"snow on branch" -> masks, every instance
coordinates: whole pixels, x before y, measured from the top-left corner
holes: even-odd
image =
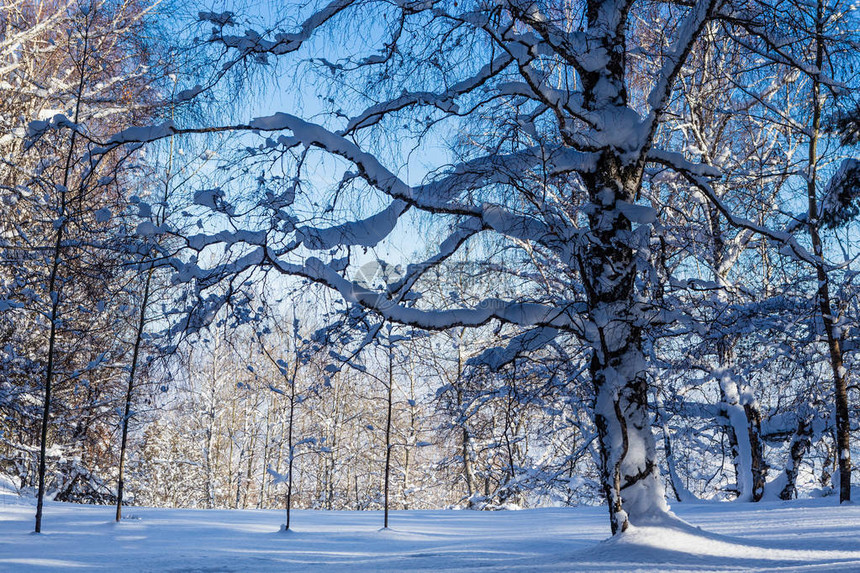
[[[589,49],[586,33],[579,31],[573,31],[569,32],[559,27],[540,11],[538,4],[532,0],[507,0],[503,2],[514,15],[537,31],[542,36],[545,45],[551,47],[553,52],[582,73],[593,71],[607,64],[609,57],[603,48]]]
[[[729,28],[727,32],[733,40],[753,53],[766,57],[777,63],[792,67],[815,79],[835,92],[840,94],[846,88],[845,84],[836,80],[814,65],[807,63],[791,54],[785,47],[790,44],[766,28],[761,18],[747,7],[745,12],[738,4],[732,3],[728,12],[724,9],[716,16],[727,22],[740,28],[753,37],[762,41],[765,49],[755,45],[747,38],[732,32]]]
[[[404,293],[410,290],[420,277],[429,270],[442,263],[455,253],[464,242],[481,231],[483,227],[479,219],[471,218],[463,222],[444,240],[439,245],[436,254],[420,263],[408,265],[406,272],[400,280],[389,287],[390,292]]]
[[[57,114],[48,120],[35,120],[28,123],[26,134],[25,149],[29,149],[38,142],[38,140],[48,132],[54,130],[68,129],[78,133],[83,133],[82,127],[73,122],[65,114]]]
[[[659,119],[668,103],[673,85],[675,79],[685,63],[689,53],[699,36],[705,24],[712,15],[717,4],[716,0],[699,0],[692,8],[682,25],[679,33],[669,54],[665,58],[655,84],[648,97],[648,101],[651,108],[649,119],[650,124],[648,132],[653,133]]]
[[[233,232],[225,230],[211,235],[207,234],[199,234],[187,237],[189,247],[199,252],[208,246],[215,244],[222,244],[228,247],[238,243],[243,243],[260,246],[265,245],[266,235],[266,231],[255,231],[257,232],[239,230]]]
[[[383,210],[363,220],[349,222],[332,227],[325,228],[303,227],[297,229],[298,238],[306,248],[314,250],[326,250],[339,246],[356,246],[371,247],[375,246],[393,231],[399,219],[409,209],[409,204],[401,200],[394,200]]]
[[[368,246],[376,244],[389,233],[409,205],[430,213],[456,215],[479,218],[483,227],[515,239],[540,242],[552,247],[555,243],[551,229],[538,219],[513,213],[502,205],[461,203],[455,199],[459,193],[499,184],[515,184],[526,171],[544,165],[550,177],[574,172],[583,173],[593,171],[597,161],[597,154],[577,151],[563,146],[527,148],[510,154],[489,154],[452,166],[444,176],[422,185],[410,186],[382,164],[376,156],[363,150],[354,142],[342,135],[289,114],[280,112],[273,115],[257,118],[246,124],[197,128],[177,128],[171,121],[155,126],[130,128],[113,136],[95,153],[104,156],[111,150],[128,143],[148,143],[175,135],[229,131],[288,131],[293,134],[269,141],[269,145],[316,147],[347,160],[357,167],[361,178],[372,187],[395,200],[382,211],[362,221],[355,221],[327,229],[304,227],[300,233],[308,248],[323,250],[338,244]],[[215,201],[214,191],[201,192],[195,201],[203,205]],[[199,236],[196,241],[211,244]]]
[[[647,158],[648,160],[668,166],[679,172],[683,171],[701,177],[722,177],[722,171],[718,168],[708,164],[692,162],[685,158],[682,153],[668,151],[656,148],[652,148],[648,151]]]
[[[815,266],[825,264],[797,242],[796,238],[787,232],[773,230],[732,213],[730,208],[724,203],[705,178],[671,163],[666,164],[673,168],[703,193],[708,199],[727,220],[733,226],[751,231],[767,238],[783,246],[781,252],[786,255]],[[662,164],[658,157],[649,157],[649,159]]]
[[[456,83],[440,94],[425,92],[405,93],[394,99],[374,105],[350,120],[341,134],[349,133],[359,129],[369,127],[379,122],[386,114],[416,105],[433,106],[446,113],[451,114],[459,114],[459,109],[454,101],[457,97],[466,94],[479,87],[503,70],[512,62],[512,58],[506,54],[495,59],[481,68],[474,76]]]
[[[265,247],[259,246],[235,260],[205,270],[198,265],[196,259],[187,262],[174,258],[168,259],[167,264],[173,267],[176,272],[172,278],[172,282],[176,284],[196,282],[198,290],[203,290],[216,284],[226,277],[234,277],[245,271],[258,267],[264,262],[266,253]]]
[[[240,52],[239,59],[249,54],[261,54],[283,55],[297,50],[309,39],[316,30],[343,10],[354,4],[354,0],[334,0],[323,8],[315,12],[302,23],[298,31],[290,33],[282,32],[275,34],[274,40],[267,40],[260,33],[253,30],[246,31],[244,35],[223,35],[219,29],[214,29],[210,41],[214,43],[220,43],[229,48],[234,48]],[[222,17],[216,21],[212,20],[210,13],[200,13],[200,19],[212,21],[222,27],[234,24],[231,13],[226,21]]]
[[[554,341],[559,333],[558,329],[550,327],[538,327],[527,331],[516,336],[504,347],[495,347],[487,349],[479,355],[469,359],[466,363],[471,366],[485,365],[492,371],[497,371],[506,365],[511,363],[520,355],[538,350],[548,345]]]
[[[820,209],[820,219],[827,227],[833,229],[843,226],[857,217],[860,212],[860,161],[850,158],[844,160],[827,185]]]
[[[159,125],[140,127],[132,127],[119,132],[114,135],[107,141],[107,145],[113,145],[129,143],[137,143],[148,142],[165,138],[178,132],[173,121],[167,121]]]
[[[356,144],[343,136],[289,114],[278,113],[271,116],[255,119],[247,126],[251,129],[292,131],[293,136],[279,138],[277,143],[289,146],[300,144],[309,147],[317,147],[348,160],[358,168],[359,174],[368,184],[391,197],[430,213],[460,215],[479,218],[487,227],[510,237],[541,242],[552,236],[550,229],[539,220],[523,215],[517,215],[500,205],[476,205],[457,202],[454,197],[461,191],[480,188],[497,183],[513,182],[515,173],[519,177],[527,169],[538,165],[544,160],[537,147],[504,156],[489,155],[454,166],[447,176],[413,188],[383,165],[376,156],[363,150]],[[552,168],[557,174],[593,169],[596,160],[593,155],[559,147]],[[378,232],[370,233],[365,221],[330,232],[304,230],[307,237],[316,237],[320,244],[330,244],[334,235],[356,239],[361,236],[366,240],[378,240]],[[393,206],[390,211],[383,211],[379,218],[393,228],[399,206]]]
[[[581,332],[584,324],[576,308],[564,306],[550,306],[537,303],[505,301],[495,298],[487,298],[475,307],[439,310],[429,310],[407,307],[396,303],[386,296],[346,279],[319,259],[311,257],[302,264],[294,264],[279,260],[270,251],[267,259],[276,269],[284,274],[303,277],[336,290],[346,301],[373,310],[385,319],[402,324],[429,330],[442,330],[459,326],[475,327],[484,325],[493,320],[524,326],[543,325],[574,332]]]

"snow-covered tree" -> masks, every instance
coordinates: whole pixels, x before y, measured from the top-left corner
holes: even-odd
[[[557,340],[588,347],[594,423],[598,436],[602,487],[613,533],[667,515],[649,409],[651,363],[647,337],[655,327],[687,322],[684,308],[666,309],[659,296],[660,286],[678,277],[661,276],[654,263],[655,234],[667,217],[650,203],[649,171],[657,167],[675,173],[702,197],[710,216],[737,230],[776,243],[783,253],[810,264],[820,264],[821,253],[809,253],[789,231],[773,230],[736,209],[719,190],[726,166],[705,156],[708,150],[683,145],[671,134],[671,108],[692,53],[715,49],[704,34],[719,33],[745,57],[759,58],[767,65],[798,67],[831,86],[834,82],[784,49],[792,24],[778,18],[780,7],[741,1],[635,2],[622,0],[567,2],[509,0],[494,2],[336,0],[291,11],[296,24],[241,31],[238,17],[231,13],[202,13],[221,70],[270,61],[304,67],[299,91],[329,87],[319,110],[302,117],[284,111],[233,125],[165,125],[127,130],[104,142],[105,149],[153,141],[178,133],[247,132],[260,140],[242,151],[255,166],[270,161],[251,189],[235,185],[198,191],[195,202],[221,215],[221,222],[187,238],[189,254],[171,259],[179,281],[194,282],[207,305],[198,317],[212,316],[230,297],[216,286],[227,276],[232,283],[261,269],[323,284],[388,321],[435,331],[504,323],[523,330],[508,345],[511,352],[534,352]],[[420,296],[431,270],[482,238],[499,249],[472,248],[471,255],[500,277],[517,276],[516,284],[498,279],[491,295],[473,304],[436,305]],[[448,231],[426,257],[412,257],[401,278],[378,289],[354,277],[367,249],[402,244],[416,220]],[[735,74],[740,89],[758,93],[753,75]],[[732,401],[727,388],[725,404],[751,406],[754,402]],[[216,248],[227,252],[210,265]],[[761,492],[758,481],[748,491]]]

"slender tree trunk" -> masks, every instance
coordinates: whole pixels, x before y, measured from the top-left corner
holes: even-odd
[[[516,477],[514,445],[511,440],[511,427],[514,415],[514,404],[516,396],[516,361],[513,365],[512,387],[513,397],[509,391],[506,401],[503,435],[508,460],[505,479],[503,486],[500,490],[499,501],[506,502],[514,494],[515,503],[519,503],[519,499],[518,491],[512,491],[510,484]],[[516,430],[514,434],[516,437]]]
[[[575,460],[572,454],[568,461],[568,478],[567,493],[566,506],[573,506],[573,488],[571,487],[574,474],[575,466]],[[571,451],[576,449],[575,437],[574,442],[571,447]]]
[[[391,454],[392,449],[391,438],[393,399],[393,385],[394,379],[393,375],[394,355],[393,344],[391,340],[391,331],[389,328],[388,341],[388,374],[387,397],[387,410],[385,440],[385,446],[386,450],[385,455],[384,486],[384,529],[388,529],[389,517],[389,488],[390,476]]]
[[[819,215],[817,203],[817,183],[818,146],[820,135],[822,109],[821,88],[818,76],[812,76],[812,121],[808,151],[809,170],[807,175],[808,215],[808,228],[816,260],[816,270],[818,282],[817,299],[827,341],[834,388],[836,427],[836,449],[838,464],[840,495],[840,503],[850,501],[851,489],[850,425],[847,393],[848,383],[848,376],[843,359],[841,334],[838,330],[834,316],[830,292],[829,277],[823,261],[823,246],[819,232]],[[825,14],[823,0],[818,0],[816,15],[816,67],[820,70],[824,64],[824,49],[823,30]]]
[[[216,387],[216,380],[213,373],[210,389],[209,401],[207,405],[206,420],[206,427],[204,435],[204,461],[205,467],[204,488],[204,492],[206,499],[206,508],[211,509],[215,506],[215,495],[213,475],[212,444],[215,427],[215,409]]]
[[[230,493],[233,488],[233,479],[234,475],[233,468],[233,452],[236,440],[235,431],[236,421],[235,406],[236,401],[233,397],[231,405],[231,413],[229,422],[226,428],[229,445],[227,459],[227,483],[225,504],[229,509],[230,499]]]
[[[722,415],[727,419],[725,428],[728,436],[732,457],[732,462],[735,469],[738,500],[756,502],[761,500],[765,488],[767,467],[764,459],[763,442],[761,438],[761,417],[757,406],[742,395],[738,384],[734,379],[730,368],[719,368],[715,373],[719,383]],[[728,360],[721,360],[722,364]]]
[[[267,469],[269,466],[269,458],[271,427],[271,414],[272,400],[270,396],[266,405],[266,416],[264,434],[264,439],[262,457],[262,475],[258,505],[258,509],[264,509],[265,507],[268,480],[267,477]]]
[[[462,428],[462,447],[463,467],[467,490],[468,502],[468,507],[473,510],[476,506],[474,498],[475,490],[475,481],[474,470],[472,462],[471,445],[471,439],[469,431],[465,424],[465,419]]]
[[[242,508],[247,510],[249,492],[252,492],[251,484],[252,486],[253,467],[258,436],[257,437],[256,427],[250,439],[250,443],[247,450],[248,451],[245,481],[245,486],[242,498]]]
[[[45,389],[40,436],[40,455],[39,459],[37,505],[35,519],[35,532],[40,534],[45,490],[46,456],[46,447],[50,417],[51,402],[55,370],[55,352],[61,295],[58,289],[58,281],[59,269],[62,258],[64,233],[66,226],[66,209],[72,157],[74,153],[77,132],[73,130],[70,137],[69,150],[65,160],[62,187],[60,191],[60,207],[57,219],[58,223],[52,257],[52,264],[49,279],[48,290],[51,301],[50,326],[48,353],[45,375]],[[86,64],[89,47],[89,17],[87,17],[82,49],[82,60],[80,64],[80,78],[77,88],[74,122],[79,122],[86,72]]]
[[[151,268],[147,273],[145,281],[138,322],[130,367],[125,399],[124,414],[122,420],[122,430],[118,476],[117,501],[115,518],[118,523],[122,517],[122,506],[124,490],[124,472],[128,432],[135,379],[138,363],[142,337],[146,322],[146,311],[149,299],[151,282],[153,272]]]
[[[333,413],[330,446],[326,478],[326,506],[329,510],[333,509],[336,468],[338,467],[335,455],[338,442],[338,431],[341,420],[342,411],[340,405],[339,397],[338,395]]]
[[[285,420],[286,410],[279,405],[277,410],[275,427],[274,432],[283,439],[285,428]],[[274,454],[274,462],[272,465],[276,471],[280,471],[283,453],[283,441],[278,441],[277,443],[278,447],[275,447],[275,439],[273,436],[273,442],[272,446]],[[269,486],[269,490],[271,493],[271,489]]]
[[[404,448],[403,481],[403,510],[409,510],[409,504],[407,497],[410,490],[411,453],[417,432],[416,427],[415,386],[414,365],[410,369],[409,377],[410,385],[410,410],[409,433],[407,444]]]
[[[825,458],[822,464],[822,472],[819,481],[822,487],[832,487],[832,474],[837,468],[837,462],[835,458],[836,448],[836,442],[835,435],[833,435],[833,446],[823,440],[822,440],[825,452]]]
[[[471,438],[467,423],[467,417],[464,405],[462,384],[463,368],[463,354],[460,342],[457,345],[457,375],[455,383],[455,394],[457,409],[462,437],[461,443],[463,466],[463,474],[466,482],[468,505],[468,509],[475,509],[476,506],[474,497],[475,493],[475,479],[472,458]]]
[[[246,450],[246,441],[243,439],[243,444],[239,451],[239,456],[237,461],[235,474],[236,484],[235,494],[233,508],[235,509],[239,509],[241,499],[242,485],[242,466]]]
[[[285,522],[283,531],[288,532],[290,528],[295,451],[294,438],[294,431],[295,411],[297,395],[297,384],[298,368],[300,359],[298,342],[299,338],[297,321],[293,322],[293,357],[292,370],[289,374],[285,369],[268,351],[261,340],[261,348],[263,352],[282,375],[289,387],[289,402],[287,426],[288,467],[287,472],[287,489],[285,497]],[[281,448],[278,448],[275,468],[279,468],[281,459]],[[279,407],[278,416],[283,428],[283,409]],[[268,437],[268,429],[269,417],[267,411],[267,429],[266,434]],[[266,463],[264,458],[264,468]]]
[[[151,261],[146,275],[143,294],[141,302],[138,325],[136,330],[125,401],[124,414],[122,420],[122,432],[118,475],[116,521],[120,522],[122,515],[122,506],[124,494],[124,475],[125,459],[127,451],[127,441],[135,379],[139,360],[139,356],[142,339],[146,324],[146,318],[154,269]],[[163,224],[167,218],[166,207],[170,192],[173,166],[174,140],[170,137],[168,160],[164,182],[161,213],[156,220],[159,225]],[[207,483],[207,502],[211,508],[210,497],[208,487],[212,484]],[[208,462],[208,450],[211,440],[211,432],[210,432],[206,453]],[[171,108],[171,118],[173,118],[175,110]]]
[[[296,382],[295,375],[297,366],[294,366],[294,374],[290,383],[291,388],[290,393],[289,413],[288,420],[288,473],[286,500],[286,521],[284,530],[289,532],[290,526],[290,519],[292,499],[293,479],[293,473],[295,453],[294,448],[294,421],[296,390]],[[295,359],[297,365],[297,356]]]
[[[764,441],[761,436],[761,414],[757,402],[745,402],[743,408],[747,425],[747,438],[750,444],[750,457],[752,478],[752,502],[759,502],[763,496],[765,490],[767,473],[768,466],[764,457]]]
[[[783,500],[790,500],[796,497],[796,480],[799,468],[804,457],[811,447],[813,430],[811,421],[800,417],[797,428],[792,438],[789,449],[789,456],[786,464],[785,473],[786,481],[782,490],[779,494],[779,498]]]
[[[354,479],[355,497],[355,509],[358,510],[361,508],[360,505],[359,494],[358,479],[358,475],[356,474],[353,479]]]
[[[38,485],[37,506],[35,520],[35,532],[40,534],[43,509],[43,504],[45,485],[46,461],[46,447],[51,405],[51,396],[54,373],[54,359],[59,301],[59,293],[55,292],[56,284],[56,278],[59,265],[62,240],[62,230],[64,225],[62,222],[58,230],[52,270],[49,282],[49,291],[52,298],[51,322],[48,351],[48,360],[46,370],[44,399],[40,438],[40,454],[38,472]],[[61,200],[65,204],[65,197]]]
[[[677,463],[671,439],[671,434],[666,413],[663,407],[662,402],[658,396],[657,406],[657,410],[659,421],[661,425],[664,451],[669,477],[669,483],[674,499],[679,502],[684,502],[690,500],[695,500],[695,496],[687,488],[682,482],[677,470]]]

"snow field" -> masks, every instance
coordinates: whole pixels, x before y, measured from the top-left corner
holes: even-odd
[[[272,510],[247,511],[126,508],[127,517],[119,525],[112,521],[113,507],[46,503],[43,535],[32,535],[34,502],[7,492],[0,495],[0,571],[29,572],[61,571],[188,572],[304,571],[579,571],[670,572],[693,571],[860,571],[860,507],[835,505],[834,499],[728,504],[677,504],[673,509],[684,522],[636,527],[610,540],[607,513],[604,507],[553,508],[494,512],[451,511],[392,511],[392,530],[381,530],[381,512],[294,511],[294,531],[282,532],[283,513]]]

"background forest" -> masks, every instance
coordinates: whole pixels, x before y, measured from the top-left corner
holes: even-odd
[[[638,314],[624,314],[648,367],[641,370],[642,430],[656,437],[656,473],[670,501],[791,499],[807,495],[848,499],[857,454],[860,212],[857,6],[838,0],[772,2],[630,2],[624,13],[624,110],[596,118],[589,79],[605,61],[570,47],[578,31],[595,29],[597,2],[349,2],[245,5],[245,15],[185,2],[138,0],[0,0],[0,472],[17,488],[62,501],[200,508],[438,509],[495,509],[605,503],[612,450],[600,395],[607,373],[592,324],[601,333],[606,284],[623,285]],[[622,159],[616,178],[631,195],[612,202],[614,236],[601,227],[600,181],[609,147]],[[623,164],[649,117],[656,118],[632,185]],[[624,426],[624,457],[637,455],[632,422]],[[623,259],[607,252],[607,244],[623,245]]]

